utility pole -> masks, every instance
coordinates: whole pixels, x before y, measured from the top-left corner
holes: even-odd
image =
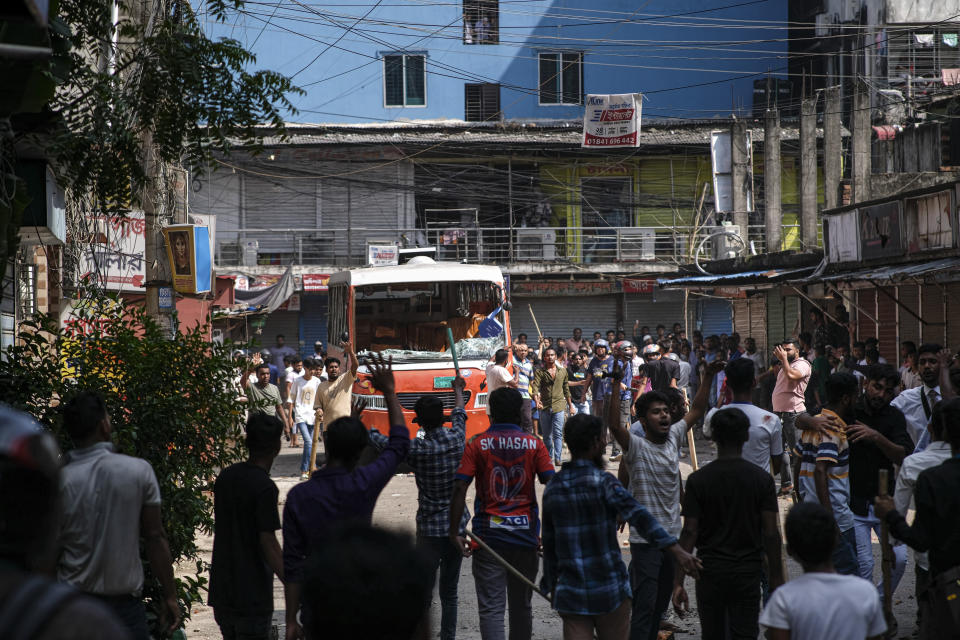
[[[800,210],[800,221],[801,243],[804,251],[812,251],[817,245],[817,151],[816,128],[816,113],[817,95],[811,97],[803,97],[801,104],[800,143],[801,158],[800,175],[801,187]]]
[[[515,261],[514,246],[514,228],[515,222],[514,218],[513,197],[512,162],[512,156],[508,160],[508,199],[509,221],[509,257],[508,262]]]
[[[156,170],[152,139],[154,134],[148,128],[143,137],[144,165],[144,172],[146,176],[146,181],[143,192],[142,203],[145,224],[144,235],[145,300],[145,311],[148,316],[157,322],[161,322],[159,307],[159,287],[166,282],[160,281],[160,273],[159,254],[157,246],[161,233],[156,210]]]
[[[853,111],[851,120],[853,128],[852,135],[852,202],[856,204],[870,199],[870,187],[869,182],[871,171],[871,137],[870,96],[866,86],[862,79],[858,78],[855,84],[853,104]]]
[[[780,145],[781,135],[779,113],[777,108],[766,110],[765,117],[764,146],[764,192],[765,214],[766,249],[768,253],[781,251],[782,236],[781,163]]]
[[[841,96],[841,85],[825,88],[824,133],[824,171],[825,185],[824,189],[825,197],[825,209],[832,209],[838,206],[839,190],[841,175],[841,111],[842,107]]]
[[[746,123],[738,119],[733,119],[730,130],[731,176],[733,215],[733,223],[739,227],[740,238],[743,242],[740,255],[749,255],[749,213],[748,209],[749,163],[749,156]]]

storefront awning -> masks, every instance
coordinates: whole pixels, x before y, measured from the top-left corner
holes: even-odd
[[[809,284],[825,282],[854,282],[858,281],[875,283],[895,282],[917,278],[922,278],[943,272],[960,270],[960,258],[952,257],[921,263],[885,266],[846,272],[804,278],[790,281],[795,284]]]
[[[708,275],[692,276],[670,279],[657,279],[657,285],[663,288],[708,288],[722,286],[745,285],[763,285],[776,283],[791,278],[797,278],[808,275],[813,272],[814,267],[804,267],[789,269],[770,269],[718,275]]]

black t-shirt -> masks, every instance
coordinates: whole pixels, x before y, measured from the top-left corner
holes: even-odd
[[[571,364],[566,367],[568,373],[570,386],[569,388],[572,401],[576,403],[583,403],[587,386],[573,386],[572,383],[577,382],[581,382],[585,380],[587,371],[581,368],[577,365]]]
[[[259,538],[260,532],[273,532],[281,528],[278,507],[278,489],[265,470],[248,462],[240,462],[222,471],[215,482],[214,493],[214,539],[208,603],[215,608],[239,613],[256,614],[273,613],[273,573],[262,553]]]
[[[664,392],[671,387],[671,379],[679,379],[680,375],[680,368],[679,363],[671,359],[666,359],[662,358],[644,365],[643,366],[646,375],[650,380],[652,391]]]
[[[778,512],[776,492],[773,477],[752,463],[740,458],[731,459],[721,458],[710,463],[690,475],[686,485],[682,515],[698,519],[697,553],[704,565],[704,570],[710,572],[750,573],[761,571],[762,537],[761,511]]]
[[[893,464],[877,445],[861,440],[849,444],[849,456],[850,506],[855,515],[868,516],[868,507],[878,493],[878,470],[887,468],[890,485],[887,490],[892,494],[894,477]],[[861,397],[855,408],[856,419],[877,431],[895,445],[903,446],[907,456],[913,452],[914,444],[907,430],[905,418],[900,410],[889,405],[875,413],[868,413],[865,401]]]

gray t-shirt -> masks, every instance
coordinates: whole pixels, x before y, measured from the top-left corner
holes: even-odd
[[[630,492],[650,513],[671,536],[679,536],[681,529],[680,487],[679,464],[679,446],[687,431],[687,424],[683,419],[671,425],[666,441],[659,445],[643,437],[631,433],[629,447],[624,457],[624,463],[628,465],[630,480]],[[649,542],[631,525],[630,534],[630,543],[645,543]]]
[[[276,416],[276,408],[281,402],[279,390],[276,385],[268,383],[265,387],[261,388],[255,383],[250,383],[247,388],[247,394],[250,400],[250,406],[259,405],[263,400],[267,402],[266,406],[258,407],[256,410],[271,416]]]
[[[143,570],[139,554],[141,513],[144,506],[160,506],[160,491],[153,469],[146,460],[114,453],[112,443],[102,442],[87,448],[71,451],[61,476],[62,519],[59,538],[61,551],[58,563],[58,579],[88,593],[103,595],[140,595],[143,584]]]

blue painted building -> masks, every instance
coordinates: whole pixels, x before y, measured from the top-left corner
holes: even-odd
[[[237,38],[257,55],[257,67],[276,70],[292,77],[307,93],[293,100],[300,113],[290,120],[339,123],[405,120],[574,120],[582,117],[584,93],[645,93],[644,118],[711,118],[751,112],[755,80],[787,72],[787,0],[762,0],[743,3],[695,0],[605,0],[459,0],[393,0],[388,2],[311,4],[296,2],[248,4],[235,24],[209,24],[210,34]]]

